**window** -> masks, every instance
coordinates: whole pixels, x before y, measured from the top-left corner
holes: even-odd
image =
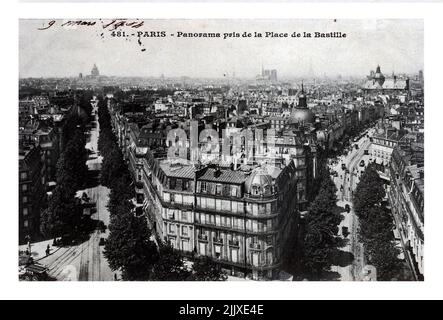
[[[182,212],[181,217],[183,221],[187,221],[187,219],[188,213],[186,212]]]
[[[169,224],[169,233],[175,233],[175,225],[171,224]]]
[[[207,191],[207,187],[206,182],[201,182],[201,192],[202,192],[206,193]]]
[[[231,191],[231,196],[233,197],[237,197],[237,194],[238,190],[236,186],[232,186]]]
[[[176,183],[177,190],[182,190],[183,186],[182,179],[178,179],[177,178]]]
[[[183,196],[180,194],[175,194],[174,197],[174,202],[181,204],[182,204],[183,200]]]
[[[215,209],[215,200],[211,198],[206,199],[207,201],[207,205],[209,209]]]
[[[169,181],[169,188],[171,189],[175,189],[176,187],[176,179],[171,178]]]
[[[27,178],[27,172],[21,172],[20,175],[20,179],[22,180],[26,180]]]
[[[222,210],[227,211],[231,211],[231,201],[225,200],[223,200],[222,203]]]
[[[262,215],[266,214],[266,204],[259,204],[258,207],[258,213]]]
[[[252,207],[253,211],[252,209],[253,215],[258,215],[258,204],[253,204]]]
[[[260,232],[266,231],[266,222],[260,222],[259,220],[258,224],[258,228]]]
[[[182,250],[185,251],[190,251],[189,242],[189,240],[182,240]]]
[[[22,192],[23,191],[27,191],[28,189],[28,185],[26,184],[22,184],[21,187]]]
[[[23,216],[27,216],[28,214],[28,208],[23,208],[22,212],[23,214]]]
[[[23,226],[26,228],[29,226],[28,220],[24,220]]]
[[[193,203],[193,197],[191,196],[183,196],[183,204],[185,204],[192,205]]]
[[[217,184],[216,187],[216,195],[221,195],[222,193],[222,186],[221,184]]]
[[[22,199],[22,203],[27,203],[28,201],[28,197],[27,196],[23,196]]]
[[[188,234],[188,227],[186,226],[182,226],[182,236],[186,236],[187,238]]]
[[[221,246],[219,245],[214,245],[214,249],[216,258],[218,258],[219,259],[221,255]]]
[[[238,209],[238,205],[237,202],[232,202],[232,212],[237,213]]]
[[[232,262],[237,263],[238,261],[238,250],[236,249],[231,249],[231,258]]]
[[[201,207],[203,208],[207,208],[207,199],[205,198],[201,198]]]
[[[206,255],[206,244],[204,242],[200,242],[199,245],[199,249],[201,250],[199,250],[201,255]]]

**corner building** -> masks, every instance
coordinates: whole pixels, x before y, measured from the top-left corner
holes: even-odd
[[[139,187],[144,193],[144,208],[148,215],[151,226],[160,240],[169,243],[176,249],[181,251],[186,255],[197,255],[208,256],[218,263],[232,275],[248,277],[256,280],[277,278],[280,270],[283,249],[289,237],[298,223],[299,215],[297,208],[297,180],[296,169],[293,162],[282,169],[274,167],[244,167],[237,170],[222,168],[212,165],[202,167],[182,161],[159,160],[147,154],[143,167],[144,173],[140,176],[146,178]]]

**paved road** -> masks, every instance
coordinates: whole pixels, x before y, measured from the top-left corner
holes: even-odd
[[[347,203],[350,207],[350,212],[342,212],[344,218],[339,226],[341,235],[342,227],[346,227],[350,233],[347,237],[341,236],[345,239],[348,239],[346,246],[340,249],[343,251],[342,258],[339,265],[335,265],[330,269],[340,274],[340,280],[345,281],[357,281],[362,280],[362,270],[364,266],[364,253],[362,244],[358,240],[358,219],[354,212],[352,204],[352,195],[358,183],[360,175],[364,168],[359,165],[361,160],[365,160],[365,166],[368,164],[370,156],[364,154],[364,150],[369,148],[370,144],[369,138],[365,136],[351,144],[353,145],[358,144],[359,149],[354,148],[345,156],[341,156],[336,164],[330,165],[330,168],[338,173],[338,176],[333,178],[337,188],[337,206],[344,207]],[[350,172],[348,173],[341,168],[343,162]],[[373,130],[368,132],[372,134]]]
[[[73,281],[77,280],[82,281],[114,281],[114,274],[109,267],[106,259],[103,254],[103,247],[99,245],[100,237],[107,238],[109,232],[108,230],[103,234],[96,230],[90,236],[88,240],[80,244],[68,247],[63,247],[53,254],[41,260],[40,263],[46,265],[49,269],[49,274],[58,280]],[[91,201],[96,202],[96,211],[91,217],[94,219],[103,221],[105,225],[109,225],[109,213],[106,206],[108,201],[109,193],[109,189],[103,186],[99,185],[83,190],[79,190],[78,193],[86,192]],[[88,168],[92,171],[99,171],[101,168],[102,159],[97,153],[98,149],[97,145],[99,133],[99,128],[97,114],[95,111],[95,121],[85,148],[91,150],[90,156],[87,162]]]

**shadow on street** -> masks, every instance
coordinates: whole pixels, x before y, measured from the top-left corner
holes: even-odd
[[[336,249],[338,250],[335,250],[331,259],[332,264],[337,266],[344,267],[351,265],[354,260],[354,256],[351,252],[347,252],[342,250]]]
[[[341,276],[338,272],[332,271],[324,271],[320,280],[321,281],[339,281],[341,277]]]
[[[86,180],[84,186],[85,189],[88,189],[97,187],[100,185],[99,176],[100,171],[98,170],[89,170],[87,179]]]

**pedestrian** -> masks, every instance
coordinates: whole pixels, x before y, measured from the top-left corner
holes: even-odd
[[[46,255],[47,257],[50,253],[50,247],[48,243],[45,253],[46,251]]]
[[[114,273],[114,281],[118,281],[117,275],[118,274]]]

